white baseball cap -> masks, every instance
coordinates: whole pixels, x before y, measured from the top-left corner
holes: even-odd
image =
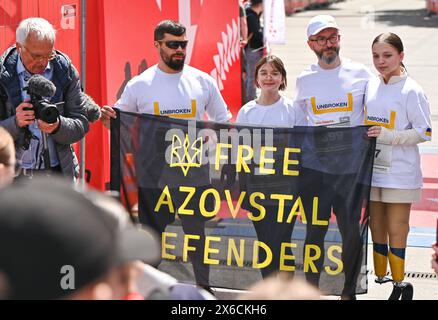
[[[317,15],[310,20],[308,24],[307,30],[307,34],[308,38],[319,33],[321,31],[328,28],[334,28],[339,30],[339,28],[336,22],[334,17],[330,15]]]

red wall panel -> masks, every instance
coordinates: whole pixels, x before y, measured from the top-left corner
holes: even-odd
[[[46,19],[51,23],[57,31],[57,39],[55,45],[56,48],[66,53],[72,60],[80,72],[80,34],[81,30],[80,19],[80,0],[0,0],[0,48],[1,52],[15,43],[15,31],[20,21],[29,17],[42,17]],[[75,13],[73,16],[73,10],[69,10],[70,15],[64,15],[64,8],[75,8]]]

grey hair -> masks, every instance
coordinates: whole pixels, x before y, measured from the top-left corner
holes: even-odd
[[[56,38],[56,32],[52,25],[46,20],[42,18],[34,17],[33,18],[29,18],[22,21],[19,25],[16,31],[16,40],[19,44],[23,45],[31,33],[38,40],[42,40],[49,41],[53,44]]]

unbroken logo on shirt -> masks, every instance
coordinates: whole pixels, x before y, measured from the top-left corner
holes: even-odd
[[[174,109],[160,110],[160,107],[159,102],[155,101],[154,104],[154,113],[155,115],[166,116],[173,118],[196,118],[196,111],[197,107],[196,100],[191,100],[191,109],[189,108],[182,108]]]
[[[353,109],[353,98],[352,93],[348,93],[347,96],[348,100],[346,103],[345,101],[341,102],[337,102],[322,104],[317,105],[316,101],[316,97],[311,97],[311,103],[314,115],[329,113],[342,112],[351,112]]]
[[[384,127],[388,129],[394,129],[395,125],[396,113],[395,111],[391,111],[390,115],[390,119],[387,118],[382,116],[372,116],[367,114],[367,109],[365,106],[365,121],[364,121],[366,125],[376,125]]]

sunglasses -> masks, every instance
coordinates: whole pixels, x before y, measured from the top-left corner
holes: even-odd
[[[164,42],[167,47],[171,49],[178,49],[180,46],[183,49],[187,48],[188,40],[180,41],[175,40],[173,41],[168,41],[158,40],[159,43]]]

